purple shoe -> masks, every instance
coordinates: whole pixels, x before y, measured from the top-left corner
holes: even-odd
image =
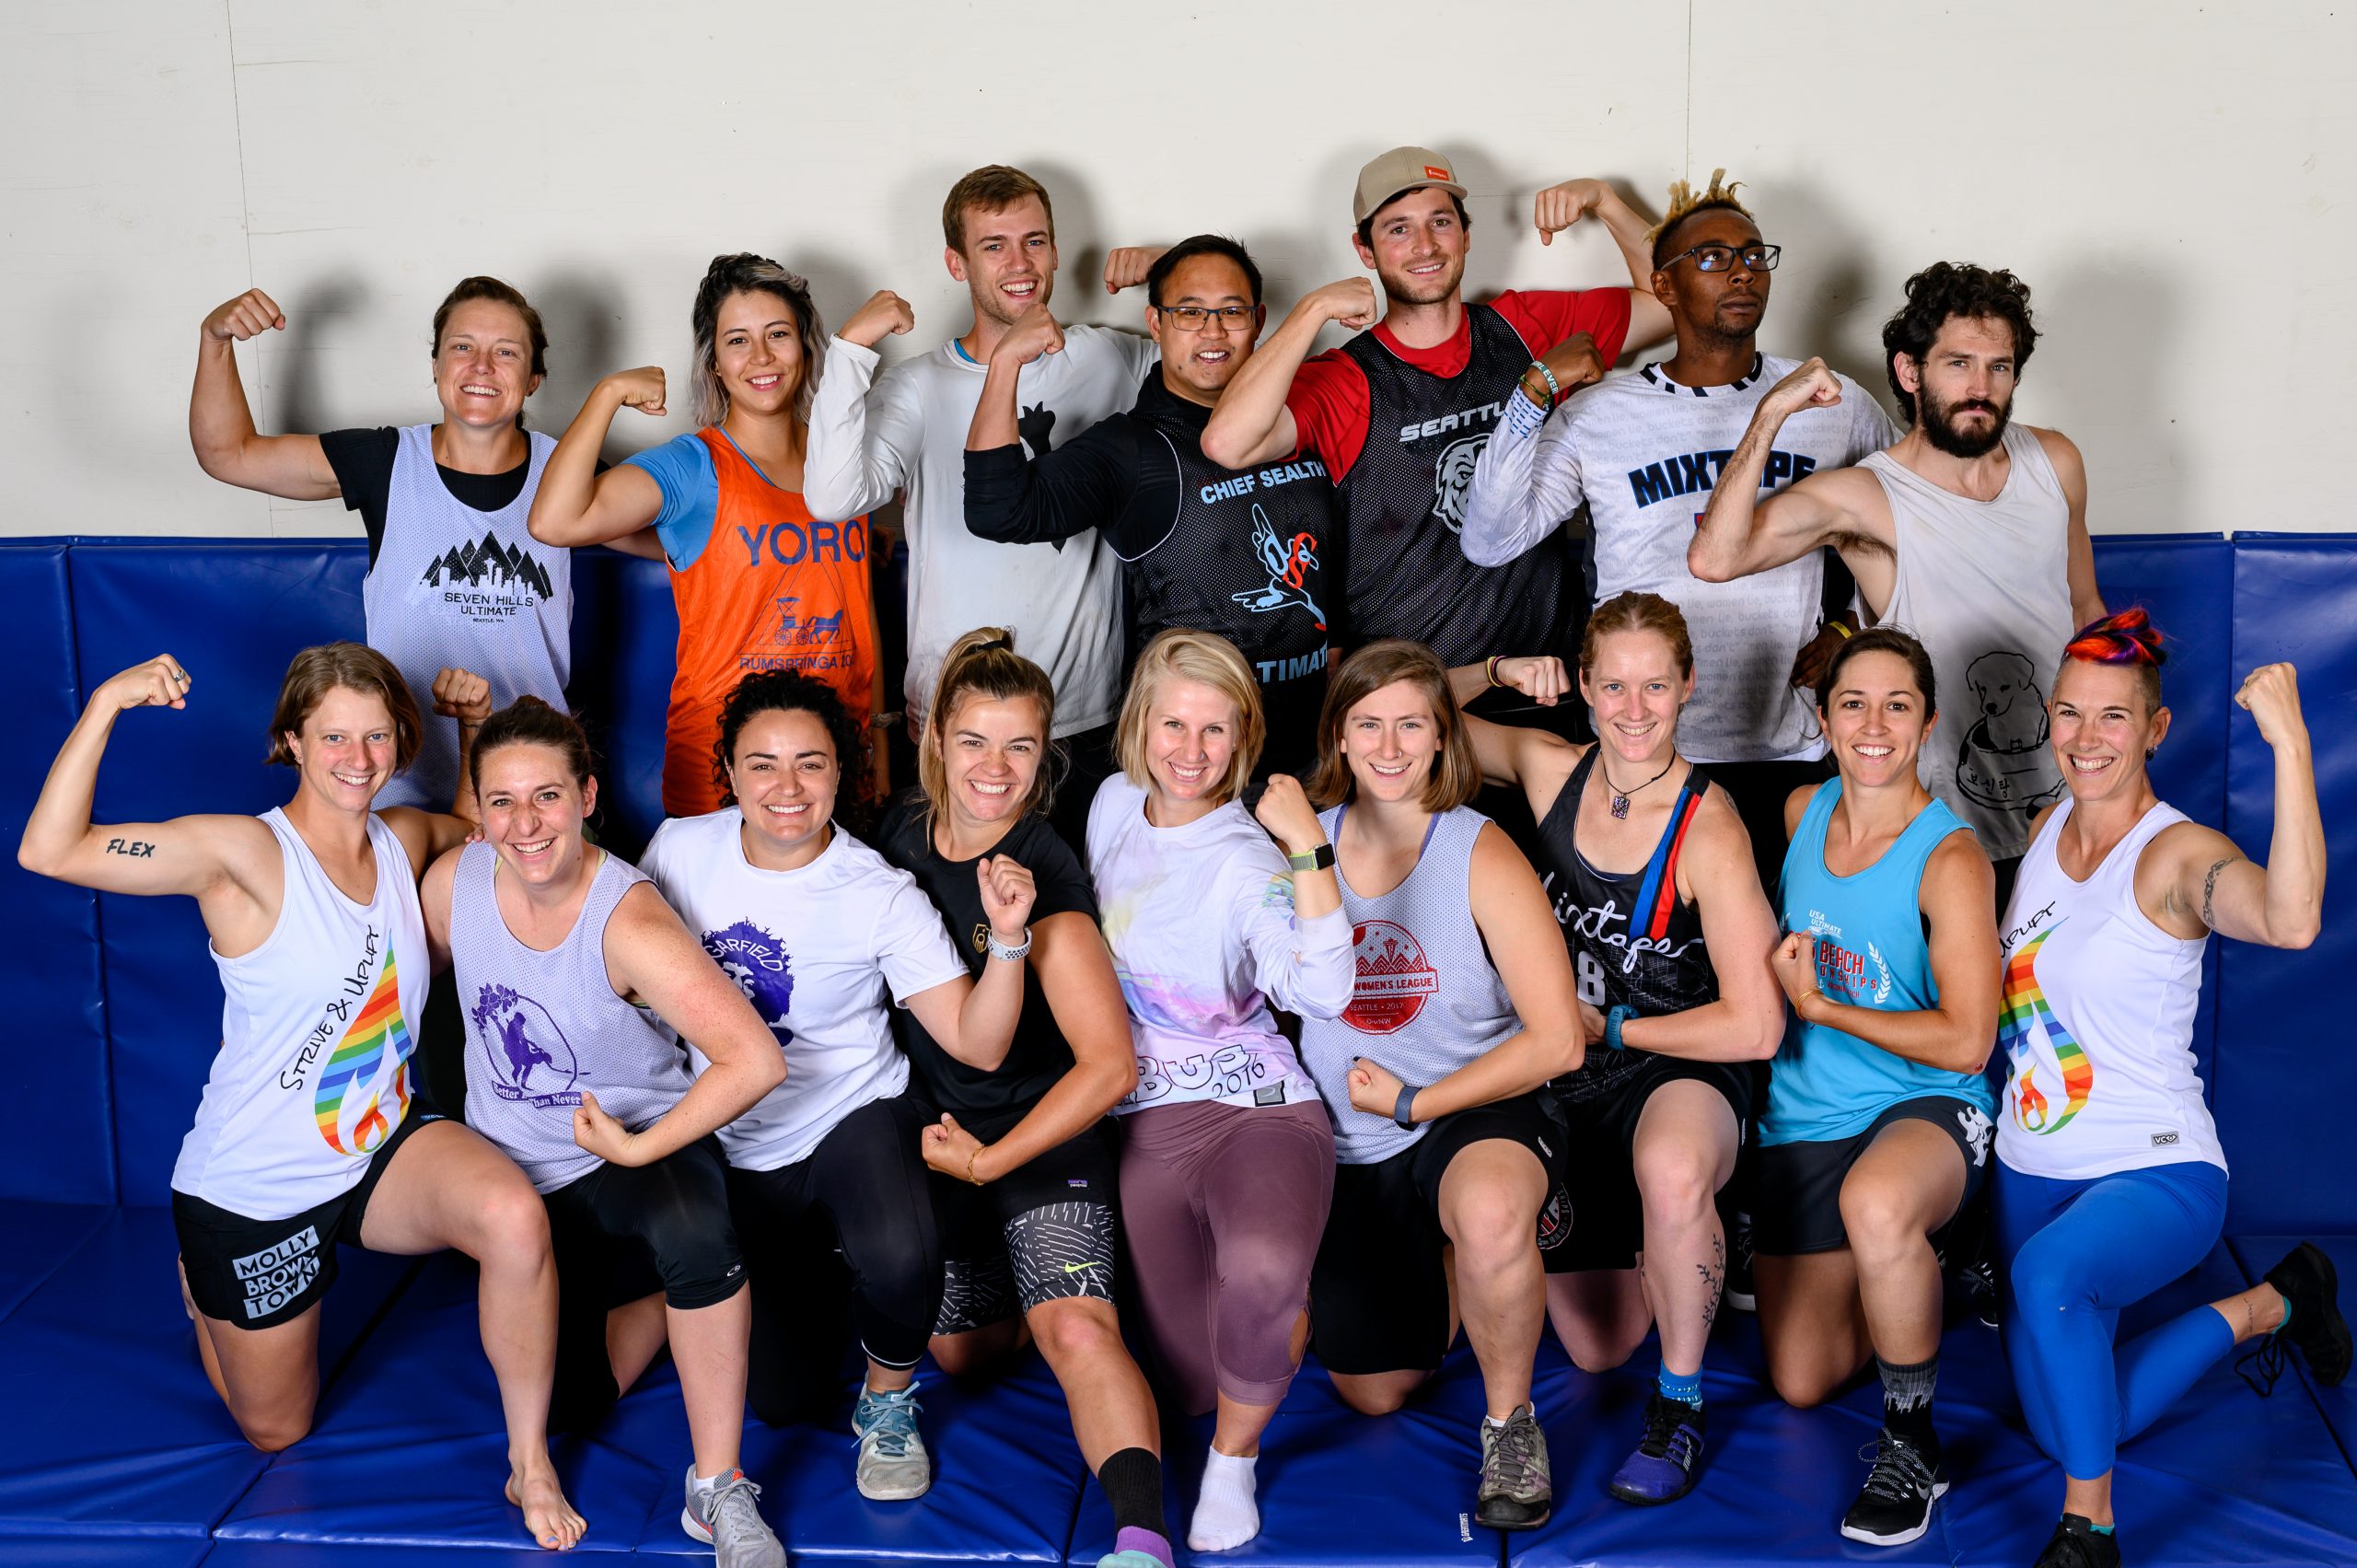
[[[1646,1406],[1643,1434],[1639,1445],[1612,1478],[1608,1490],[1618,1498],[1642,1506],[1671,1503],[1686,1495],[1695,1485],[1704,1438],[1704,1416],[1701,1408],[1655,1393]]]

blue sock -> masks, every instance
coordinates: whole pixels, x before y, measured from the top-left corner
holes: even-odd
[[[1670,1372],[1665,1365],[1657,1374],[1656,1386],[1658,1391],[1664,1398],[1681,1401],[1698,1408],[1702,1404],[1702,1384],[1700,1371],[1690,1376],[1681,1376]]]
[[[2279,1297],[2283,1303],[2283,1318],[2277,1330],[2272,1332],[2279,1334],[2287,1328],[2292,1318],[2293,1307],[2288,1296],[2278,1291]]]
[[[2109,1524],[2090,1526],[2092,1533],[2103,1536],[2113,1536],[2117,1526]]]

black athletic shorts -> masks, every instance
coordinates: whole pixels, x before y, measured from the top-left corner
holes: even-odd
[[[409,1115],[372,1155],[360,1180],[343,1193],[297,1214],[281,1219],[251,1219],[175,1190],[172,1194],[173,1219],[192,1297],[205,1317],[245,1330],[260,1330],[288,1321],[322,1299],[337,1277],[337,1243],[359,1246],[367,1203],[396,1153],[416,1130],[443,1117],[413,1101]]]
[[[1643,1109],[1652,1093],[1666,1084],[1691,1079],[1718,1091],[1736,1117],[1741,1141],[1752,1137],[1752,1063],[1714,1063],[1636,1052],[1646,1059],[1636,1074],[1585,1101],[1558,1097],[1566,1125],[1567,1151],[1554,1196],[1539,1218],[1539,1245],[1547,1273],[1556,1274],[1595,1270],[1624,1270],[1635,1267],[1643,1239],[1642,1201],[1633,1173],[1633,1142]]]
[[[1840,1208],[1840,1192],[1851,1168],[1883,1128],[1903,1120],[1923,1120],[1948,1134],[1965,1160],[1967,1181],[1958,1212],[1969,1203],[1985,1179],[1994,1126],[1978,1104],[1956,1097],[1938,1095],[1903,1100],[1888,1108],[1862,1132],[1847,1138],[1763,1146],[1759,1155],[1758,1194],[1752,1218],[1755,1253],[1783,1257],[1829,1250],[1847,1245],[1846,1230]]]
[[[945,1264],[944,1290],[934,1333],[962,1333],[1028,1312],[1046,1301],[1079,1297],[1113,1301],[1117,1269],[1117,1132],[1110,1117],[980,1188],[935,1171],[932,1185]]]
[[[1532,1150],[1553,1184],[1567,1141],[1564,1121],[1550,1092],[1542,1090],[1440,1118],[1411,1146],[1376,1164],[1338,1166],[1329,1214],[1311,1272],[1312,1343],[1329,1371],[1349,1375],[1434,1369],[1441,1364],[1449,1342],[1448,1286],[1441,1263],[1446,1238],[1436,1214],[1440,1186],[1448,1166],[1459,1152],[1474,1143],[1503,1138]]]

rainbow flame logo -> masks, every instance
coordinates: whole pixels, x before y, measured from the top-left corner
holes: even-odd
[[[412,1098],[405,1068],[413,1046],[401,1008],[395,954],[389,946],[377,981],[321,1072],[314,1105],[319,1127],[325,1143],[340,1153],[361,1156],[375,1151],[404,1119]],[[357,1113],[346,1118],[347,1101]]]
[[[2035,963],[2039,949],[2060,926],[2060,923],[2020,947],[2006,965],[1999,1043],[2017,1065],[2012,1093],[2014,1121],[2026,1133],[2049,1134],[2067,1125],[2088,1102],[2094,1074],[2084,1051],[2054,1014],[2036,977]],[[2059,1115],[2035,1080],[2037,1063],[2032,1056],[2033,1026],[2046,1038],[2061,1074],[2065,1103]]]

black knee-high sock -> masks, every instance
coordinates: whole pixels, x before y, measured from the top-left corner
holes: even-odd
[[[1117,1531],[1132,1527],[1167,1538],[1163,1506],[1161,1465],[1157,1456],[1144,1447],[1131,1447],[1112,1453],[1098,1469],[1097,1478],[1113,1510]]]
[[[1918,1364],[1896,1365],[1876,1357],[1876,1365],[1884,1388],[1885,1424],[1890,1431],[1922,1452],[1936,1453],[1938,1445],[1931,1416],[1938,1370],[1937,1354]]]

